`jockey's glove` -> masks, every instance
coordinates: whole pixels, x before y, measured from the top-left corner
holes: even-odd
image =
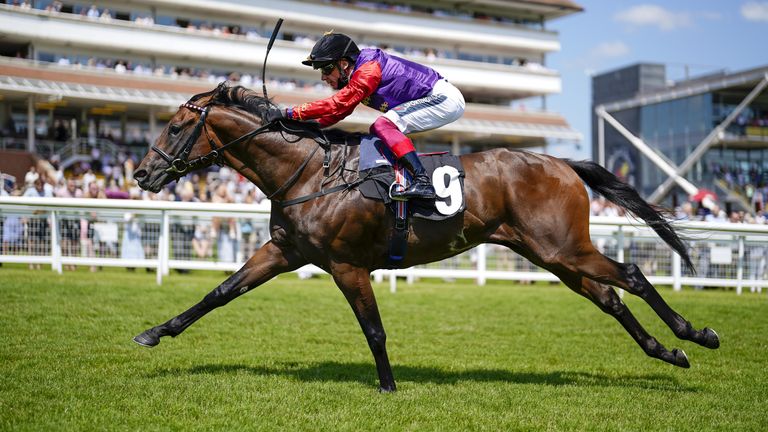
[[[270,123],[286,118],[286,114],[284,110],[274,106],[269,108],[266,114],[266,120]]]

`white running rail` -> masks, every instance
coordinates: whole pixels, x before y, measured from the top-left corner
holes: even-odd
[[[171,270],[238,270],[250,254],[268,239],[269,202],[256,205],[153,201],[7,197],[0,197],[0,231],[2,239],[0,262],[45,264],[61,274],[67,266],[107,266],[155,269],[158,285]],[[648,228],[640,222],[622,217],[592,217],[590,224],[593,241],[598,249],[616,261],[636,263],[652,283],[673,286],[677,291],[684,286],[734,288],[739,295],[745,287],[755,293],[768,286],[768,225],[692,222],[677,222],[676,227],[689,241],[691,258],[699,274],[690,274],[681,264],[681,260]],[[398,277],[405,277],[409,283],[420,277],[451,279],[474,279],[481,286],[488,280],[533,281],[558,281],[554,275],[537,267],[505,248],[488,244],[440,262],[404,269],[375,271],[374,278],[380,282],[389,277],[391,290],[395,290]],[[324,273],[314,265],[297,270],[301,274]]]

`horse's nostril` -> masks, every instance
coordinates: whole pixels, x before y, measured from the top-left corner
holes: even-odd
[[[140,170],[135,171],[133,175],[134,178],[138,180],[139,180],[147,176],[148,173],[147,170],[143,169],[138,169]]]

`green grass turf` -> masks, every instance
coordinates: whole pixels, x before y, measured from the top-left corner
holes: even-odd
[[[686,371],[645,356],[616,321],[561,285],[540,284],[527,287],[493,282],[485,287],[425,280],[411,286],[401,282],[398,293],[391,295],[386,284],[375,287],[388,335],[388,348],[399,390],[393,394],[379,394],[372,356],[350,308],[327,277],[303,282],[290,275],[275,280],[203,318],[176,339],[165,338],[152,350],[133,344],[131,337],[184,311],[225,278],[220,272],[173,275],[159,288],[152,274],[115,269],[93,274],[83,271],[58,275],[46,270],[34,272],[5,264],[0,273],[0,430],[354,430],[493,430],[697,430],[767,430],[768,295],[737,295],[732,291],[675,292],[662,288],[662,296],[697,327],[711,326],[719,332],[723,347],[713,351],[676,339],[644,302],[630,296],[624,298],[645,327],[669,348],[680,347],[688,353],[692,367]]]

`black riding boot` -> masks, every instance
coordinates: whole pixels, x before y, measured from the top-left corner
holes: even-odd
[[[435,190],[430,181],[425,169],[422,165],[415,150],[406,154],[398,160],[412,175],[412,181],[408,188],[401,192],[391,191],[392,198],[405,200],[413,198],[422,199],[435,199],[436,195]]]

